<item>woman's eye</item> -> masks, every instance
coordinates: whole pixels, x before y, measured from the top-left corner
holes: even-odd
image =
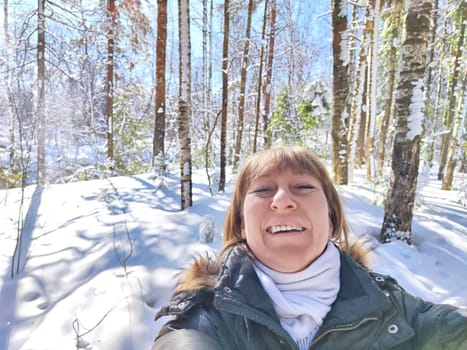
[[[267,193],[271,191],[272,191],[272,189],[268,187],[259,187],[261,188],[254,189],[253,192],[256,193]]]
[[[302,189],[304,190],[309,189],[313,189],[316,187],[310,184],[301,184],[296,186],[297,188],[297,189],[303,190]]]

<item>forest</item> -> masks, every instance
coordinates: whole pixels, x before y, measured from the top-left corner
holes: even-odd
[[[180,205],[182,209],[192,206],[192,169],[205,169],[212,195],[225,190],[226,168],[237,170],[244,158],[256,151],[278,144],[298,144],[311,148],[330,165],[335,184],[351,184],[354,169],[366,169],[367,181],[384,185],[386,189],[384,220],[381,235],[383,241],[399,239],[410,243],[412,215],[418,192],[430,172],[434,172],[445,190],[467,191],[464,175],[467,170],[467,125],[465,25],[467,20],[467,3],[463,0],[338,0],[313,2],[288,0],[104,0],[21,1],[3,0],[0,68],[0,189],[26,187],[146,173],[162,176],[174,166],[180,173]]]

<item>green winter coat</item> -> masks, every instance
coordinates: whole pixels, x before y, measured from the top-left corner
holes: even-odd
[[[200,259],[184,274],[174,296],[168,305],[160,310],[156,318],[169,315],[174,318],[163,326],[156,338],[153,350],[191,350],[249,350],[298,349],[297,345],[282,327],[269,297],[261,285],[252,266],[252,260],[243,246],[237,246],[227,254],[221,266],[208,259]],[[416,350],[467,349],[467,311],[446,305],[437,305],[424,301],[405,292],[392,278],[369,272],[346,253],[341,252],[341,287],[336,300],[309,348],[310,350],[393,349]]]

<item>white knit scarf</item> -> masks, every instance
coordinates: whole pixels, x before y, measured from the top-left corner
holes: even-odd
[[[271,298],[275,309],[280,319],[282,327],[288,332],[298,345],[300,349],[307,349],[318,330],[336,298],[340,287],[340,258],[338,250],[330,240],[325,250],[315,261],[302,271],[295,273],[283,273],[273,270],[256,260],[253,266],[263,287]]]

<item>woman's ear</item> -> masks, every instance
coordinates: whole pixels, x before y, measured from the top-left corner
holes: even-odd
[[[242,221],[241,228],[241,237],[242,239],[246,239],[246,235],[244,225]]]

